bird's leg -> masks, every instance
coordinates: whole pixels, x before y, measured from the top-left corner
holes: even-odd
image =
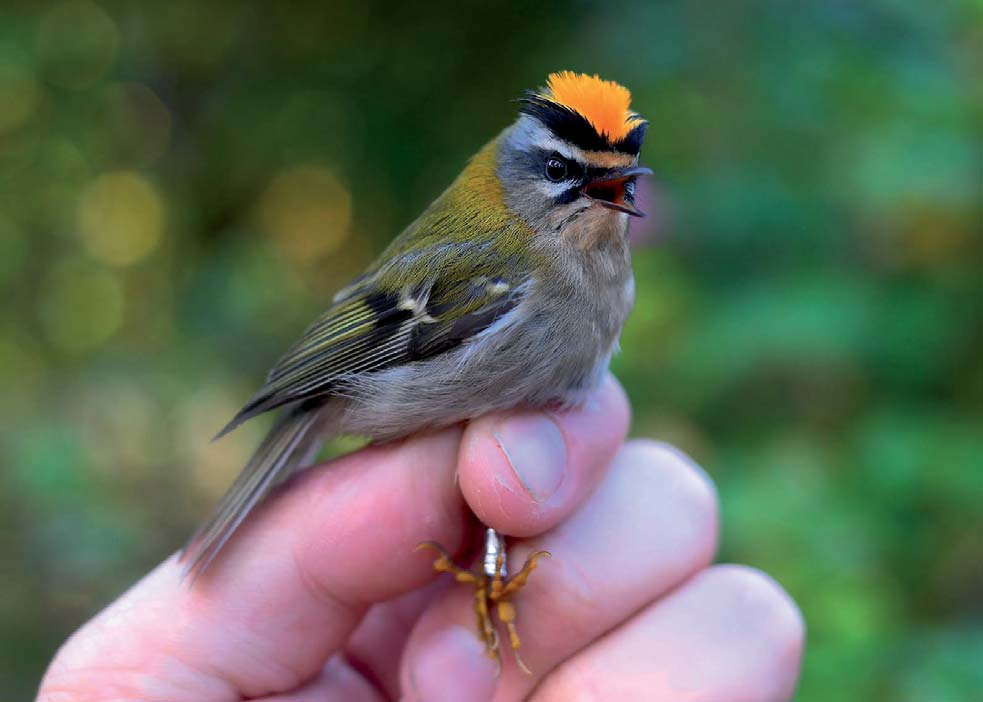
[[[434,563],[435,571],[451,573],[458,582],[473,585],[475,589],[473,608],[477,618],[479,636],[485,645],[485,653],[501,666],[501,660],[497,630],[490,613],[493,609],[508,633],[509,643],[518,666],[526,673],[531,673],[517,654],[521,644],[515,625],[516,609],[511,600],[512,596],[524,587],[539,558],[551,555],[545,551],[535,552],[528,558],[520,571],[510,578],[507,574],[505,541],[503,536],[489,527],[486,531],[485,546],[481,572],[476,573],[457,566],[441,546],[433,542],[422,542],[417,548],[430,548],[440,555]]]
[[[473,609],[476,616],[479,635],[485,646],[485,654],[495,660],[497,664],[501,665],[499,650],[498,634],[492,620],[488,602],[488,585],[487,580],[477,576],[473,604]]]
[[[498,544],[498,551],[488,599],[495,604],[499,621],[505,626],[516,663],[523,672],[531,675],[531,670],[523,663],[518,650],[522,644],[515,625],[516,613],[515,607],[511,600],[512,596],[524,587],[530,574],[537,566],[538,559],[551,554],[546,551],[538,551],[529,556],[520,571],[508,580],[505,565],[505,549],[504,538],[488,528],[488,540],[494,536]],[[487,573],[489,557],[486,544],[486,555],[485,564]]]

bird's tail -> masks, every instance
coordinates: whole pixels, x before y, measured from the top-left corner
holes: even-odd
[[[300,406],[284,413],[276,422],[212,514],[199,528],[182,551],[181,560],[184,564],[184,577],[192,582],[206,569],[247,516],[273,488],[287,479],[316,451],[322,438],[316,428],[320,425],[318,408]]]

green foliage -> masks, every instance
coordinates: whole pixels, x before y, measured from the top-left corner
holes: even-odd
[[[248,425],[215,446],[208,439],[252,392],[269,364],[342,285],[438,194],[471,153],[514,117],[514,98],[558,68],[597,72],[632,88],[635,108],[653,122],[642,158],[660,177],[641,195],[652,217],[635,226],[638,303],[614,365],[635,404],[635,433],[673,441],[692,454],[718,482],[722,503],[722,558],[753,564],[773,574],[802,606],[810,633],[799,699],[969,700],[983,696],[983,364],[983,285],[982,6],[978,1],[672,2],[476,5],[467,12],[417,3],[386,8],[364,3],[134,3],[63,0],[0,9],[0,401],[3,471],[0,475],[0,540],[5,566],[0,611],[0,687],[10,699],[28,698],[54,648],[72,629],[178,545],[242,464],[263,428]]]

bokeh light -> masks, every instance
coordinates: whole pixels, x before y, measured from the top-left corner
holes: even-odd
[[[351,196],[342,183],[328,168],[316,166],[297,166],[277,174],[259,200],[258,215],[262,227],[272,238],[283,254],[295,264],[312,264],[324,255],[337,249],[348,235],[351,212]]]
[[[100,176],[84,189],[80,197],[78,208],[78,224],[80,237],[88,252],[106,263],[123,266],[138,262],[151,253],[161,241],[164,223],[164,207],[156,188],[143,176],[130,172],[120,172]]]

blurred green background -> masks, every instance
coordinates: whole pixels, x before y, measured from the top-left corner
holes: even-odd
[[[0,687],[4,699],[29,699],[49,656],[68,633],[181,543],[246,459],[262,428],[248,425],[216,445],[208,440],[257,386],[266,368],[341,286],[446,185],[471,153],[514,118],[516,97],[559,68],[595,72],[631,87],[637,110],[652,121],[642,159],[659,174],[642,198],[653,216],[634,226],[639,299],[614,366],[635,403],[634,434],[670,440],[691,453],[716,478],[722,499],[722,556],[771,572],[802,606],[810,631],[798,700],[969,700],[983,696],[983,327],[979,320],[983,291],[983,2],[825,1],[589,3],[381,7],[365,3],[66,2],[6,4],[0,11],[0,406],[3,469],[0,475]]]

